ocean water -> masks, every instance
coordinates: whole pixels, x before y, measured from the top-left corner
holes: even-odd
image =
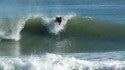
[[[125,11],[125,1],[123,0],[12,0],[14,1],[8,0],[0,0],[0,70],[125,70]],[[62,21],[61,25],[56,24],[54,21],[57,16],[62,17]]]

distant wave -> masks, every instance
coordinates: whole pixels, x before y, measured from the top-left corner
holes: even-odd
[[[11,18],[1,19],[0,22],[0,37],[3,39],[12,39],[16,41],[17,41],[21,38],[20,35],[21,31],[22,33],[25,32],[35,33],[46,34],[53,34],[58,35],[63,38],[68,37],[82,37],[87,38],[110,39],[125,39],[125,26],[122,24],[117,24],[104,21],[100,21],[100,20],[89,17],[79,17],[73,14],[63,15],[56,15],[63,17],[62,21],[63,20],[61,25],[60,26],[55,24],[54,21],[54,20],[56,16],[50,16],[37,15],[33,15],[31,14],[27,16],[17,19]]]

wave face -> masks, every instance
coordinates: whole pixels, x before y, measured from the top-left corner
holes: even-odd
[[[51,34],[58,35],[62,38],[69,37],[81,37],[88,38],[105,39],[119,39],[117,40],[125,39],[125,25],[121,24],[116,24],[108,22],[102,21],[89,17],[80,17],[73,15],[57,15],[57,16],[61,16],[63,18],[62,21],[61,25],[56,24],[54,21],[56,16],[48,17],[47,16],[39,15],[34,15],[30,14],[30,15],[18,19],[10,18],[1,19],[0,22],[0,37],[3,39],[12,39],[16,41],[18,41],[21,37],[20,38],[20,33],[23,32],[40,33],[46,35]]]
[[[68,54],[49,54],[49,53],[44,55],[38,56],[16,57],[0,57],[0,69],[3,70],[21,70],[19,69],[24,70],[123,70],[125,69],[125,65],[124,56],[120,56],[121,54],[121,52],[109,52],[107,53],[86,53],[82,54],[84,53]],[[114,58],[116,59],[113,59]]]
[[[60,34],[61,35],[64,37],[71,37],[69,36],[78,37],[90,38],[99,39],[120,39],[118,40],[123,39],[125,39],[124,35],[125,35],[124,29],[125,25],[112,23],[98,20],[99,19],[95,19],[90,17],[75,17],[69,20],[68,21],[66,26],[65,31]]]

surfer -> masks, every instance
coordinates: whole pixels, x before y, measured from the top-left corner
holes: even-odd
[[[62,17],[56,17],[55,22],[59,25],[60,25],[62,21]]]

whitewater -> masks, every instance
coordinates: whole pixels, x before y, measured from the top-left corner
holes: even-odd
[[[108,52],[106,53],[83,53],[67,54],[69,53],[65,54],[50,54],[48,53],[43,55],[37,56],[32,56],[28,57],[30,56],[24,57],[26,56],[20,57],[1,57],[0,60],[0,69],[3,70],[57,70],[55,69],[62,70],[124,70],[125,68],[125,64],[124,57],[118,54],[125,53],[123,52],[119,52],[115,53],[117,52],[111,53],[113,52]],[[115,58],[112,61],[112,59],[114,56]],[[107,56],[108,53],[109,56],[108,57],[104,57]],[[111,54],[113,56],[110,56]],[[97,56],[94,56],[95,55]]]

